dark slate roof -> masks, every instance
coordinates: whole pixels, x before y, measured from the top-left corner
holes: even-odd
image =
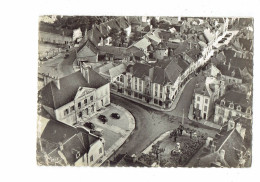
[[[87,38],[96,46],[97,46],[101,39],[102,38],[104,38],[104,35],[100,33],[100,31],[97,27],[97,26],[93,27],[92,29],[87,32]]]
[[[101,54],[102,53],[106,53],[111,54],[117,56],[122,56],[130,54],[126,52],[127,48],[123,47],[106,46],[98,46],[98,48]]]
[[[243,68],[248,68],[249,70],[249,71],[253,69],[253,61],[252,59],[248,59],[233,57],[235,58],[230,59],[229,61],[232,67],[239,68],[241,70],[245,69]]]
[[[72,101],[74,98],[77,92],[79,87],[99,88],[100,87],[108,83],[107,80],[102,77],[92,69],[89,69],[89,84],[87,81],[83,76],[80,71],[71,74],[67,76],[60,79],[60,89],[57,88],[54,82],[49,83],[39,91],[39,95],[42,96],[40,100],[42,104],[52,108],[56,109]]]
[[[126,17],[120,17],[116,19],[117,22],[120,27],[121,28],[125,29],[125,28],[129,27],[129,23],[128,22],[125,18]]]
[[[195,61],[199,60],[198,59],[197,57],[201,52],[199,49],[193,48],[187,52],[186,53],[187,55]]]
[[[114,28],[118,30],[120,30],[121,27],[119,26],[118,22],[114,19],[112,20],[111,20],[107,22],[106,21],[106,25],[110,27],[111,29]]]
[[[233,129],[233,130],[221,132],[221,137],[217,138],[219,139],[214,140],[214,142],[216,146],[216,151],[215,153],[211,153],[201,158],[199,162],[199,166],[204,167],[210,167],[210,164],[217,161],[221,163],[223,167],[237,167],[239,162],[238,159],[238,150],[245,152],[245,149],[243,140],[240,134],[238,133],[236,129]],[[220,159],[219,151],[224,149],[225,153],[224,160]]]
[[[246,94],[234,91],[230,91],[224,94],[221,98],[216,101],[217,104],[220,104],[221,100],[224,99],[225,99],[225,107],[229,107],[229,105],[232,101],[234,105],[234,109],[236,109],[239,104],[241,107],[241,111],[244,112],[245,112],[247,108],[251,106],[251,101],[247,99],[247,98]]]
[[[150,78],[153,83],[157,83],[161,85],[164,85],[169,82],[174,83],[183,70],[182,69],[175,61],[167,60],[169,61],[161,61],[157,63],[148,65],[149,64],[145,64],[137,63],[133,66],[133,76],[143,79],[145,75],[149,77],[149,69],[150,71]],[[128,67],[127,70],[129,69]]]
[[[236,52],[237,51],[235,51],[231,49],[224,50],[226,49],[223,50],[225,56],[226,56],[227,61],[228,60],[234,57]]]
[[[153,67],[147,64],[137,63],[133,65],[133,76],[140,78],[144,79],[142,78],[145,76],[149,76],[149,69],[150,69]]]
[[[62,35],[63,35],[63,32],[65,36],[67,36],[72,37],[73,33],[73,31],[68,29],[64,29],[58,28],[54,26],[51,24],[46,23],[42,22],[40,23],[39,24],[39,31],[50,33]]]
[[[89,150],[91,145],[92,144],[98,140],[99,140],[99,137],[90,134],[85,130],[76,128],[55,120],[50,120],[46,126],[41,137],[42,143],[43,141],[43,150],[47,153],[49,157],[54,158],[58,158],[62,160],[58,152],[60,144],[62,144],[63,148],[62,152],[69,164],[73,165],[76,161],[86,153],[88,153]],[[78,152],[80,156],[76,157],[76,155]]]
[[[230,66],[230,69],[228,65],[227,65],[220,64],[216,66],[220,71],[222,75],[233,77],[238,79],[242,79],[239,69],[236,67]],[[231,74],[236,73],[233,75]]]
[[[246,49],[248,51],[252,51],[252,49],[250,49],[253,43],[253,41],[251,40],[246,39],[242,38],[239,38],[239,42],[241,46],[242,44],[242,47]]]
[[[66,141],[70,138],[77,133],[77,132],[76,128],[70,126],[64,123],[54,120],[51,119],[47,124],[41,136],[41,139],[43,139],[53,143],[57,143]]]
[[[98,49],[93,43],[91,40],[88,39],[81,44],[80,45],[77,49],[77,53],[78,52],[85,46],[87,46],[92,52],[97,53],[98,53]]]

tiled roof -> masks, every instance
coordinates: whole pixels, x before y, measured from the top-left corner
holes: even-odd
[[[121,64],[116,66],[114,68],[113,66],[110,70],[109,68],[109,74],[113,77],[117,76],[125,72],[126,70],[126,65],[125,64]]]
[[[233,77],[238,79],[242,79],[239,69],[235,67],[231,66],[230,65],[230,69],[228,65],[219,64],[218,66],[217,64],[217,68],[220,70],[221,74],[226,76]],[[235,75],[232,75],[233,74]]]
[[[112,55],[119,56],[123,56],[129,54],[126,52],[127,48],[123,47],[106,46],[98,46],[98,48],[101,54],[107,53]]]
[[[148,46],[152,44],[151,43],[147,38],[144,38],[142,39],[137,42],[132,44],[130,47],[134,46],[135,47],[139,49],[144,49],[142,50],[147,49]]]
[[[251,101],[247,99],[247,98],[246,94],[234,91],[230,91],[224,94],[221,98],[216,101],[217,104],[220,104],[221,100],[224,99],[225,99],[225,107],[229,107],[229,104],[232,102],[234,105],[234,109],[236,109],[239,104],[241,107],[241,111],[244,112],[245,112],[248,107],[251,107]]]
[[[39,91],[39,95],[42,96],[40,100],[42,104],[52,108],[56,109],[72,101],[74,98],[77,92],[79,87],[99,88],[100,87],[108,83],[107,80],[106,80],[97,73],[91,69],[89,69],[89,84],[87,81],[83,76],[80,71],[71,74],[67,76],[60,79],[60,88],[59,90],[53,81],[49,83]]]
[[[229,61],[232,67],[239,68],[241,70],[245,69],[243,68],[248,68],[249,70],[249,71],[253,69],[253,60],[249,59],[239,58],[237,58],[236,57],[229,60]]]
[[[86,153],[88,153],[89,150],[92,144],[98,140],[99,138],[95,136],[88,133],[87,131],[70,126],[58,121],[54,120],[50,120],[45,128],[41,138],[43,145],[43,149],[47,154],[50,158],[54,158],[58,159],[63,160],[60,156],[58,152],[59,151],[64,155],[67,161],[70,165],[72,165],[80,158]],[[59,149],[61,143],[62,147],[63,145],[63,150]]]
[[[239,38],[239,42],[243,47],[244,48],[248,51],[252,51],[251,47],[253,43],[253,41],[252,40],[248,40],[243,38]]]
[[[144,36],[144,37],[152,40],[156,42],[157,44],[161,42],[161,39],[154,34],[150,32],[145,35]]]
[[[133,76],[143,79],[144,76],[149,76],[149,69],[150,69],[153,67],[147,64],[137,63],[136,62],[133,66]]]

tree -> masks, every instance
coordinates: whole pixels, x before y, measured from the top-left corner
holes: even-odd
[[[152,146],[152,151],[151,152],[156,155],[156,158],[159,159],[159,154],[164,152],[166,150],[163,148],[159,148],[159,143],[156,144]]]
[[[126,39],[127,35],[124,29],[122,27],[121,30],[120,35],[121,43],[122,45],[125,41],[125,37]]]
[[[154,17],[153,17],[150,22],[150,23],[154,28],[158,28],[158,22],[156,18]]]

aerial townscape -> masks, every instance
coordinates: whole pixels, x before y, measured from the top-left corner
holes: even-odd
[[[83,166],[176,167],[204,167],[237,168],[251,167],[252,161],[252,115],[253,81],[253,59],[254,23],[252,18],[218,17],[108,16],[69,16],[48,15],[39,17],[38,50],[38,109],[37,132],[37,164],[41,166]]]

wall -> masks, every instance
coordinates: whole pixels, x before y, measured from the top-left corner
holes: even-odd
[[[70,109],[73,105],[74,107],[74,101],[72,101],[68,103],[55,110],[55,115],[57,120],[63,122],[67,124],[72,125],[75,123],[76,123],[76,121],[75,108],[74,111],[71,111]],[[64,112],[67,108],[69,111],[70,112],[66,115],[64,115]]]
[[[110,103],[110,83],[107,83],[107,84],[99,88],[97,88],[96,93],[96,109],[98,110],[105,106],[109,105]],[[103,105],[102,103],[103,100]]]
[[[61,44],[65,44],[65,41],[70,42],[72,41],[72,37],[64,36],[57,34],[49,33],[45,32],[41,32],[40,30],[38,37],[40,42],[45,42],[54,43]]]
[[[102,142],[102,141],[99,140],[97,141],[93,144],[90,147],[90,149],[88,155],[88,162],[89,160],[88,166],[92,166],[97,162],[98,162],[99,159],[104,156],[104,146]],[[99,149],[102,148],[102,152],[100,153],[99,154]],[[93,161],[90,161],[91,156],[93,156]]]
[[[206,118],[205,118],[207,121],[209,117],[209,113],[210,109],[213,109],[211,108],[210,107],[210,97],[195,93],[195,97],[194,100],[195,98],[194,104],[194,108],[197,108],[197,105],[199,105],[199,108],[198,108],[201,112],[201,116],[200,114],[201,118],[203,118],[204,120],[204,113],[206,114]],[[208,100],[207,105],[205,102],[206,98]],[[205,112],[204,109],[205,105],[207,108],[207,109]],[[198,102],[198,98],[199,96],[200,100]]]

